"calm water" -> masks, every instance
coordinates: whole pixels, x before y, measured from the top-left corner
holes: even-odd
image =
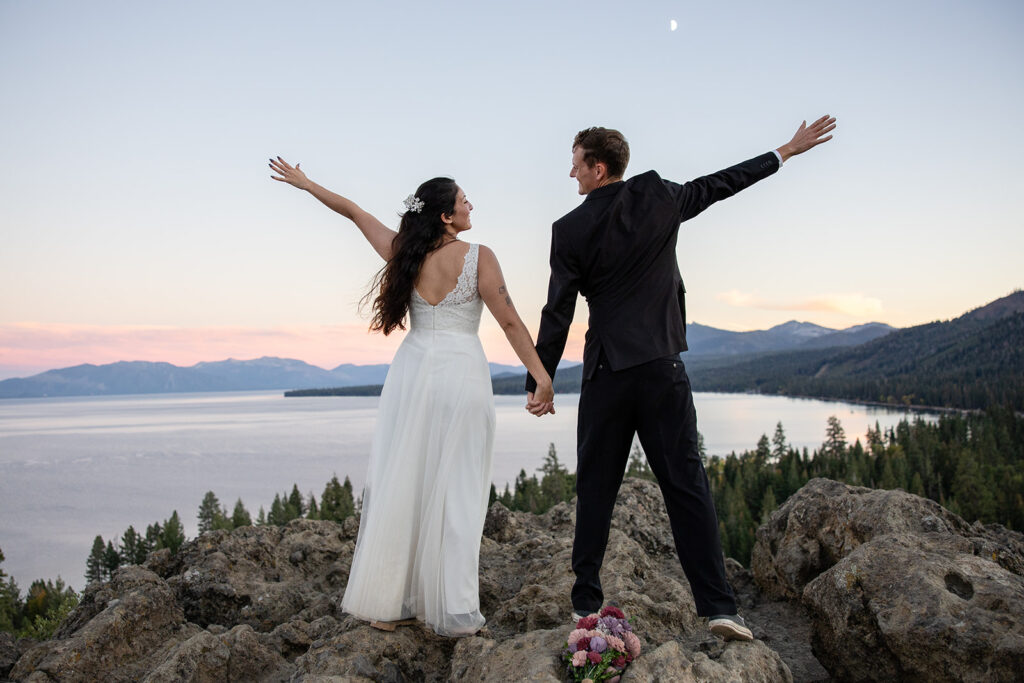
[[[303,493],[319,496],[331,475],[349,476],[358,491],[362,484],[378,402],[376,397],[334,397],[284,398],[280,392],[246,392],[10,400],[0,401],[0,546],[6,558],[2,567],[25,590],[33,579],[62,577],[78,590],[84,585],[84,565],[95,535],[116,540],[130,524],[140,531],[178,510],[190,538],[196,534],[196,512],[205,491],[213,490],[229,510],[240,497],[255,518],[261,504],[267,510],[276,492],[287,493],[295,482]],[[905,413],[840,403],[736,394],[695,394],[699,425],[710,455],[753,449],[762,433],[770,436],[780,419],[792,444],[814,448],[822,444],[827,416],[838,415],[851,442],[877,420],[883,427],[896,424]],[[537,419],[524,411],[522,397],[496,396],[497,428],[493,478],[500,490],[524,468],[529,474],[539,466],[551,442],[571,471],[575,465],[575,428],[578,395],[558,396],[556,415]]]

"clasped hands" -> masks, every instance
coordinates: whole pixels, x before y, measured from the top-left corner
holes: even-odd
[[[546,414],[555,414],[553,389],[549,387],[542,389],[539,386],[537,392],[528,392],[527,397],[526,410],[535,416],[540,417]]]

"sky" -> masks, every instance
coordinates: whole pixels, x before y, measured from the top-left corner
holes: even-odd
[[[952,318],[1024,286],[1024,127],[1024,4],[1008,0],[970,2],[588,2],[189,2],[0,0],[0,237],[0,379],[74,364],[145,360],[188,365],[227,358],[291,357],[319,365],[388,362],[402,337],[371,335],[358,303],[381,262],[353,225],[296,189],[271,180],[266,158],[278,154],[395,227],[404,198],[428,177],[454,176],[475,206],[469,239],[496,252],[518,311],[535,334],[546,295],[550,224],[582,201],[568,175],[573,135],[592,124],[621,129],[633,149],[628,176],[651,169],[682,183],[785,144],[803,119],[838,116],[834,140],[786,163],[780,172],[682,225],[678,250],[690,321],[731,330],[762,329],[794,319],[839,329],[875,320],[901,327]],[[491,362],[518,362],[496,325],[486,314],[480,334]],[[566,357],[580,359],[587,312],[581,298]]]

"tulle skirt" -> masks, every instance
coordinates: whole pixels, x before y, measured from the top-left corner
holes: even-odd
[[[489,368],[477,335],[415,328],[404,339],[393,360],[383,388],[363,498],[357,545],[342,605],[346,612],[368,620],[387,621],[420,618],[441,635],[464,635],[476,632],[486,622],[479,609],[478,578],[479,548],[489,495],[495,416]]]

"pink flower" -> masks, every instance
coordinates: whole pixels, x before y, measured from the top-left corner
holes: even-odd
[[[588,634],[584,629],[576,629],[571,632],[568,637],[567,642],[570,645],[574,644],[582,638]]]
[[[586,655],[590,662],[594,664],[599,664],[602,660],[602,655],[596,652],[587,652]]]
[[[623,612],[619,608],[612,606],[605,606],[600,612],[600,617],[612,616],[619,619],[624,619],[626,618]]]
[[[627,650],[623,640],[615,636],[609,635],[605,637],[608,647],[621,653],[625,653]]]
[[[598,617],[595,615],[591,615],[580,619],[577,623],[577,629],[583,629],[587,630],[594,629],[597,625],[598,621]]]
[[[629,655],[635,658],[641,653],[641,644],[636,635],[631,632],[627,632],[623,634],[623,640]]]
[[[585,666],[588,660],[587,657],[587,652],[583,650],[580,650],[573,654],[572,659],[572,666],[577,667],[581,667]]]

